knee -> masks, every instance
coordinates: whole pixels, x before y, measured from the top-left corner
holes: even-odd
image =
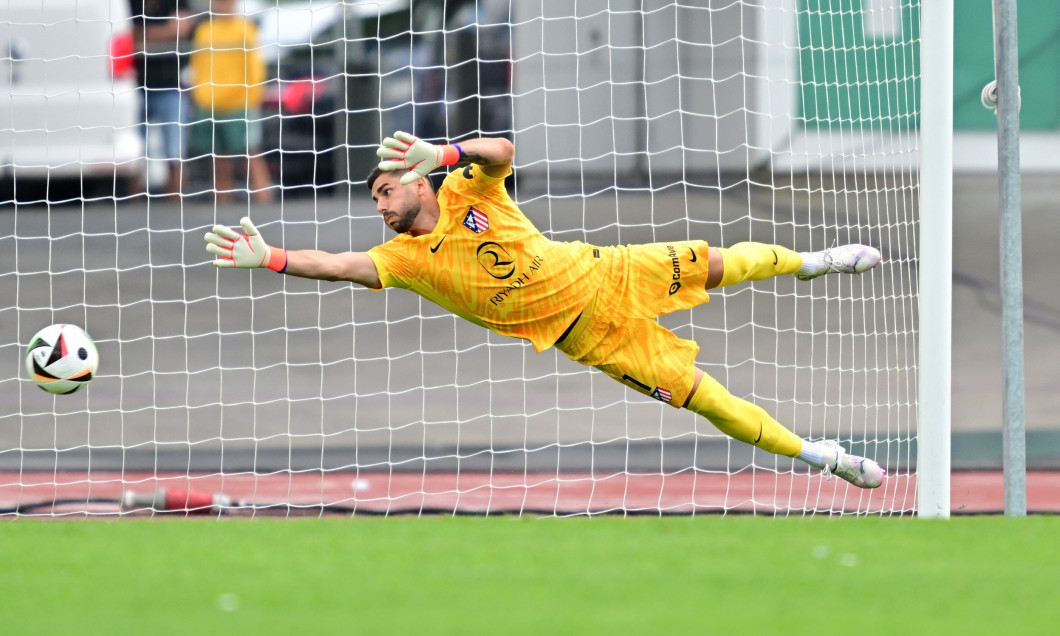
[[[701,380],[690,394],[686,408],[709,419],[716,418],[721,415],[729,412],[734,398],[725,387],[704,373]]]
[[[719,248],[710,247],[708,254],[708,275],[705,287],[707,290],[717,288],[723,279],[724,273],[724,259],[723,254]]]

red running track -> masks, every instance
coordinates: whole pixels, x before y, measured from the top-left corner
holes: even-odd
[[[405,514],[523,514],[532,515],[742,513],[771,515],[836,514],[912,515],[916,504],[915,476],[892,475],[879,490],[859,490],[837,479],[827,480],[818,475],[743,472],[731,475],[699,472],[668,475],[511,474],[497,473],[432,474],[332,472],[206,475],[95,472],[0,473],[0,508],[7,509],[2,518],[21,516],[111,516],[119,513],[141,516],[153,513],[151,502],[121,509],[118,503],[128,491],[147,495],[163,488],[171,493],[169,508],[184,514],[189,507],[217,514],[206,501],[214,494],[227,498],[225,515]],[[996,513],[1004,511],[1003,480],[1001,472],[954,472],[950,485],[953,514]],[[1040,513],[1060,513],[1060,472],[1038,471],[1027,473],[1028,511]]]

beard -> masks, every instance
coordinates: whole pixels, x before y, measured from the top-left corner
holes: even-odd
[[[397,217],[395,224],[391,226],[394,231],[399,234],[408,232],[413,225],[419,214],[421,207],[419,201],[414,201],[401,211],[392,211]]]

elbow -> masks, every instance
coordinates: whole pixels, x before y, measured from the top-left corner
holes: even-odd
[[[514,160],[514,156],[515,152],[514,145],[508,138],[497,138],[498,150],[498,155],[502,159],[501,163],[513,164]]]

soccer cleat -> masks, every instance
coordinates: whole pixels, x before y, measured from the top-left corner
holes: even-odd
[[[800,280],[810,280],[826,274],[835,273],[860,274],[879,265],[882,259],[881,253],[876,248],[858,244],[849,244],[831,248],[817,252],[803,253],[804,265],[795,276]]]
[[[826,462],[823,469],[826,479],[830,479],[833,474],[860,488],[876,488],[880,486],[886,474],[884,470],[873,460],[849,454],[836,440],[824,440],[818,443],[831,448],[835,451],[835,458],[833,462],[830,457]]]

